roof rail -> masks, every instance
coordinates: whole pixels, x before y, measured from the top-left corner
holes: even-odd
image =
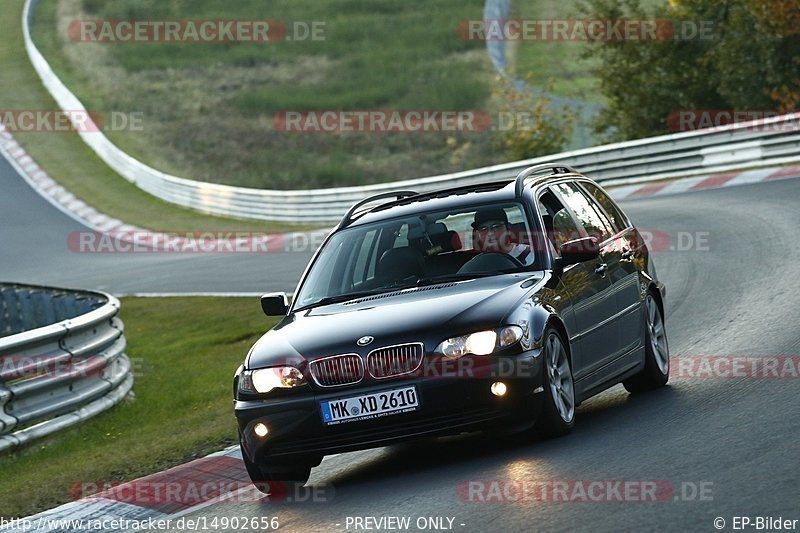
[[[568,165],[555,163],[548,163],[531,166],[519,173],[515,181],[515,197],[521,197],[525,186],[525,180],[532,177],[536,176],[540,177],[565,173],[574,173],[579,174],[579,172]],[[548,173],[544,174],[543,171],[551,171]]]
[[[368,203],[378,200],[391,198],[396,200],[417,195],[418,193],[414,191],[392,191],[378,194],[367,198],[358,202],[351,207],[340,221],[337,229],[341,229],[348,226],[354,221],[356,212],[358,209]],[[371,209],[369,210],[364,211],[368,213]]]

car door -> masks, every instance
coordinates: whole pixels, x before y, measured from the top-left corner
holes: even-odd
[[[637,347],[641,342],[644,329],[644,315],[639,284],[639,270],[643,260],[638,242],[637,234],[627,218],[612,199],[599,186],[587,181],[580,181],[580,185],[588,192],[589,199],[600,213],[606,216],[614,231],[614,240],[613,247],[616,251],[614,265],[609,264],[609,275],[618,302],[622,352],[628,352]]]
[[[619,343],[617,329],[611,324],[615,309],[609,277],[598,271],[603,261],[599,258],[594,260],[565,267],[560,277],[560,283],[570,299],[570,312],[565,314],[572,350],[573,376],[574,374],[578,394],[586,388],[587,382],[581,380],[601,368],[617,349]],[[545,189],[539,197],[539,209],[543,216],[543,220],[553,255],[558,258],[560,245],[567,241],[587,236],[587,232],[570,210],[566,208],[563,201],[549,189]]]

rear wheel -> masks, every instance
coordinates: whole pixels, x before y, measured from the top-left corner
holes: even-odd
[[[554,437],[564,435],[570,432],[574,426],[575,410],[576,406],[574,382],[566,347],[561,336],[555,329],[548,327],[545,331],[543,338],[544,390],[545,397],[541,414],[536,429],[548,436]]]
[[[652,293],[648,293],[645,300],[646,325],[644,337],[645,351],[645,366],[640,373],[623,382],[624,387],[631,393],[641,392],[657,388],[665,385],[669,378],[669,350],[663,317],[659,306]]]

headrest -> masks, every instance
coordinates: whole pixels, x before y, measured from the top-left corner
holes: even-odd
[[[445,232],[428,235],[432,246],[425,250],[426,255],[430,256],[450,252],[457,251],[462,249],[462,242],[458,232],[454,231],[443,231]]]
[[[441,222],[437,222],[431,224],[427,226],[426,230],[429,236],[433,236],[439,234],[447,232],[447,228],[445,224]]]
[[[387,280],[398,281],[411,276],[422,276],[424,264],[422,256],[419,251],[410,247],[399,247],[385,251],[381,257],[377,265],[376,274]]]

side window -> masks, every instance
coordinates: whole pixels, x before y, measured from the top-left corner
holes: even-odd
[[[516,226],[525,225],[525,218],[522,210],[516,207],[511,208],[505,208],[505,211],[508,218],[508,223],[513,226],[516,225]]]
[[[627,219],[606,193],[597,186],[592,183],[586,182],[581,182],[581,184],[588,192],[593,199],[604,209],[606,214],[609,216],[615,232],[619,232],[625,229],[628,225]]]
[[[569,182],[555,185],[553,188],[561,195],[567,206],[571,209],[590,236],[597,237],[601,242],[611,237],[615,232],[612,227],[611,222],[601,213],[597,211],[584,193],[579,189],[575,183]]]
[[[543,220],[546,236],[555,257],[560,257],[560,247],[566,242],[583,237],[587,234],[578,226],[572,216],[557,197],[551,191],[547,190],[539,197],[538,208]]]

